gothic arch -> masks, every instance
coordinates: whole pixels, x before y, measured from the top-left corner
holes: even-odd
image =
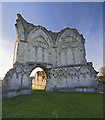
[[[73,38],[75,37],[69,36],[64,36],[66,37],[62,37],[60,41],[58,41],[58,43],[59,53],[62,49],[67,48],[72,48],[70,49],[78,48],[81,52],[82,50],[82,45],[75,39]]]
[[[84,67],[82,67],[77,71],[79,71],[79,75],[81,75],[85,76],[87,73],[89,75],[90,74],[90,70],[86,67],[82,66]]]
[[[36,37],[41,35],[46,41],[50,46],[51,47],[53,43],[51,38],[49,34],[46,29],[43,28],[43,27],[37,26],[39,27],[36,27],[32,30],[30,32],[28,36],[27,41],[29,41],[31,39],[37,38]]]
[[[51,58],[51,45],[52,47],[50,40],[51,42],[51,39],[42,29],[38,28],[33,30],[32,30],[28,36],[28,39],[27,40],[29,49],[34,48],[33,51],[31,49],[30,53],[31,51],[30,55],[31,54],[35,53],[34,54],[33,56],[36,56],[34,58],[30,58],[31,61],[34,61],[33,59],[35,59],[35,63],[36,62],[44,62],[49,63],[51,60],[50,56]]]
[[[66,63],[64,64],[69,64],[67,65],[72,64],[80,64],[81,62],[81,58],[83,58],[79,56],[82,56],[83,53],[82,50],[83,52],[82,47],[79,42],[72,37],[70,36],[65,36],[64,39],[63,37],[61,41],[59,41],[58,46],[58,55],[60,55],[60,58],[63,53],[65,54],[62,56],[65,56],[66,61],[65,59]]]
[[[46,90],[46,88],[48,85],[47,85],[48,84],[48,80],[50,76],[47,68],[47,65],[43,65],[43,64],[32,64],[32,65],[29,65],[30,69],[29,69],[29,73],[31,75],[32,71],[35,70],[36,68],[38,68],[38,67],[42,69],[46,77],[45,77],[45,80],[44,81],[46,82],[44,83],[44,89],[43,90]],[[31,78],[31,83],[33,81],[33,77]],[[35,77],[34,77],[34,81],[35,81]],[[40,72],[40,71],[39,71]],[[42,75],[41,76],[42,76]],[[31,77],[31,76],[30,76]],[[34,83],[35,84],[35,83]],[[32,86],[31,87],[32,87]]]
[[[74,37],[76,37],[76,34],[69,28],[65,28],[67,29],[62,30],[59,34],[57,38],[56,43],[57,44],[65,37],[69,36]]]
[[[82,66],[79,70],[82,72],[87,73],[85,72],[90,72],[88,68],[83,66],[83,68]]]
[[[72,67],[68,69],[68,75],[74,75],[72,76],[76,75],[77,71],[75,68]]]
[[[48,78],[48,72],[46,66],[45,66],[41,64],[37,64],[35,65],[33,64],[28,67],[30,67],[29,72],[30,75],[31,73],[34,69],[38,67],[42,68],[45,72]]]

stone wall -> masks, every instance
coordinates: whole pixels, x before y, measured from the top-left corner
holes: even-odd
[[[66,66],[62,67],[54,68],[51,69],[51,78],[48,82],[47,85],[48,83],[46,90],[48,91],[52,89],[53,91],[55,87],[56,89],[59,88],[59,89],[64,88],[77,88],[75,87],[80,88],[95,87],[97,86],[97,83],[96,74],[92,66],[86,65],[76,66],[78,65],[75,65],[71,66]]]
[[[46,91],[71,91],[73,90],[80,91],[82,90],[78,88],[83,88],[82,91],[89,91],[89,89],[88,88],[92,89],[90,91],[94,91],[97,86],[96,77],[97,73],[94,69],[92,65],[92,63],[88,63],[86,60],[85,44],[85,40],[82,34],[79,33],[77,29],[71,28],[66,28],[62,30],[59,32],[52,32],[41,26],[37,26],[27,22],[20,14],[17,14],[18,18],[17,18],[15,26],[16,26],[16,40],[14,52],[13,64],[13,68],[9,70],[6,75],[3,82],[3,96],[6,97],[10,97],[15,96],[21,94],[30,94],[32,90],[30,89],[32,88],[30,74],[33,69],[38,66],[43,68],[46,72],[47,76],[46,87]]]
[[[31,84],[31,79],[29,75],[29,70],[27,66],[20,64],[16,64],[18,65],[14,65],[14,67],[8,71],[5,77],[4,78],[2,85],[3,98],[16,96],[20,94],[30,94],[32,92],[31,87],[32,87]]]
[[[15,49],[14,56],[14,63],[19,62],[19,63],[34,62],[38,62],[49,63],[53,65],[54,66],[70,65],[75,64],[86,64],[85,52],[85,48],[84,46],[85,40],[83,37],[76,29],[66,28],[57,33],[52,32],[41,26],[35,26],[31,24],[26,22],[22,17],[21,15],[18,15],[17,24],[16,22],[17,37]],[[28,27],[25,26],[30,26],[30,30],[31,29],[29,33],[25,34],[28,28]],[[24,28],[26,29],[23,29]]]

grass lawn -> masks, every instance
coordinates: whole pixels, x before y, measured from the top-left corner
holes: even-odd
[[[3,100],[3,118],[102,118],[103,116],[103,96],[102,94],[94,93],[80,93],[62,92],[51,92],[37,91],[33,91],[33,94],[27,95],[23,95],[12,98],[6,99]]]

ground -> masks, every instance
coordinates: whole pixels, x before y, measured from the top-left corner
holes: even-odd
[[[6,99],[3,100],[3,118],[102,118],[103,116],[103,95],[98,93],[80,93],[62,92],[53,92],[35,91],[34,89],[33,94],[27,95],[23,95],[12,98]]]

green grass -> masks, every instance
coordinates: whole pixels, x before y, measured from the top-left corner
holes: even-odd
[[[45,91],[44,90],[40,88],[34,88],[36,87],[32,88],[33,91],[37,91],[37,90],[41,91]]]
[[[50,92],[38,91],[34,91],[33,94],[27,95],[23,95],[12,98],[6,99],[3,100],[3,118],[102,118],[103,116],[103,96],[102,94],[90,93],[79,93],[61,92]]]

